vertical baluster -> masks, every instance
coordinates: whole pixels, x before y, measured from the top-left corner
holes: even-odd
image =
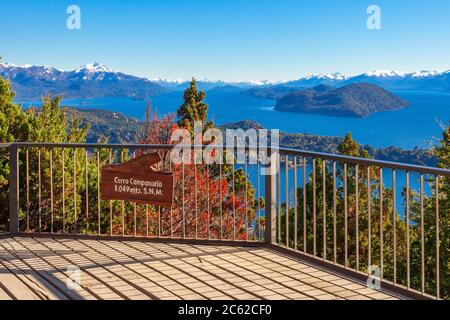
[[[334,263],[337,263],[337,225],[336,221],[337,217],[337,199],[336,176],[336,161],[333,161],[333,259]]]
[[[113,235],[113,215],[112,200],[109,200],[109,212],[110,220],[109,218],[110,226],[110,235]],[[112,162],[112,149],[109,149],[109,163],[111,166]]]
[[[392,207],[393,215],[393,283],[396,284],[397,282],[396,278],[397,274],[396,270],[397,264],[397,249],[396,228],[397,212],[396,207],[396,172],[394,168],[392,171],[392,184],[393,192],[392,190],[393,196],[393,209]]]
[[[198,238],[198,207],[197,182],[197,166],[195,162],[195,160],[193,164],[194,168],[194,191],[195,217],[195,238]]]
[[[210,203],[210,172],[209,165],[208,163],[206,167],[207,173],[207,213],[208,211],[207,220],[207,238],[210,239],[210,232],[211,222]]]
[[[286,208],[285,223],[285,237],[286,247],[289,247],[289,188],[288,190],[289,184],[288,185],[289,176],[288,178],[289,170],[288,163],[289,159],[287,153],[285,156],[285,194]]]
[[[424,237],[424,177],[422,173],[420,176],[420,220],[421,228],[420,226],[421,248],[421,291],[423,295],[425,292],[425,253],[424,255],[425,250]]]
[[[371,186],[371,171],[369,165],[367,168],[367,196],[368,224],[368,273],[370,274],[372,270],[371,271],[372,261],[372,229],[371,224],[372,220],[371,215],[372,193]]]
[[[122,232],[122,236],[126,235],[125,234],[125,202],[123,201],[121,201],[121,214]],[[121,163],[123,163],[124,159],[124,150],[122,149],[120,149],[121,155]]]
[[[173,239],[173,237],[173,205],[172,205],[170,209],[170,234]],[[169,170],[172,171],[172,157],[169,157]],[[173,184],[173,194],[175,194],[175,181]],[[195,178],[196,180],[196,177]]]
[[[86,209],[85,207],[86,213],[86,232],[88,235],[89,231],[89,198],[88,187],[89,183],[88,176],[88,151],[89,150],[85,149],[85,189],[86,205]]]
[[[379,172],[380,180],[379,191],[380,213],[380,279],[383,279],[384,259],[384,227],[383,206],[383,169],[384,168],[380,167]]]
[[[61,152],[61,168],[62,174],[61,172],[62,178],[62,223],[63,233],[65,233],[66,218],[65,205],[65,149],[66,148],[62,147]]]
[[[39,224],[39,232],[42,232],[42,210],[41,191],[41,150],[42,149],[38,148],[38,204]]]
[[[50,211],[51,217],[50,232],[53,233],[54,231],[54,203],[53,184],[53,150],[51,147],[49,151],[50,173]]]
[[[297,171],[297,156],[294,156],[294,249],[297,250],[298,248],[298,205],[297,186],[297,178],[298,180]]]
[[[248,232],[249,228],[248,223],[248,168],[249,154],[246,153],[245,164],[245,228],[246,240],[248,240]],[[258,204],[259,206],[260,190],[260,184],[258,187]],[[258,168],[258,179],[260,174],[259,169]],[[257,158],[257,163],[259,168],[259,162]],[[260,215],[260,208],[258,208],[259,212]]]
[[[165,162],[164,160],[158,164],[158,170],[163,171],[165,171]],[[161,208],[161,206],[158,206],[158,211],[159,219],[162,219],[161,212],[165,212],[164,208]],[[167,237],[170,237],[170,235],[168,235],[172,232],[170,231],[167,232]],[[160,222],[160,225],[162,225],[162,222]],[[157,150],[156,152],[158,152]]]
[[[98,222],[97,220],[98,226],[98,233],[100,236],[101,232],[101,212],[100,193],[100,151],[101,150],[97,149],[97,214]]]
[[[133,231],[135,238],[137,235],[137,206],[136,202],[133,202]],[[132,157],[135,158],[136,158],[136,151],[134,148],[133,151]]]
[[[146,220],[146,237],[149,237],[149,208],[148,204],[145,204],[145,208]]]
[[[344,163],[344,259],[345,257],[344,264],[346,268],[348,265],[348,205],[347,188],[348,190],[347,183],[347,174],[348,176],[347,169],[347,163]]]
[[[278,197],[277,198],[278,202],[278,229],[277,227],[278,233],[278,242],[281,246],[281,237],[282,239],[281,230],[281,166],[280,162],[281,156],[278,152],[277,162],[278,170],[278,182],[277,189]]]
[[[185,176],[185,165],[184,156],[183,154],[182,171],[182,230],[183,238],[186,238],[185,218]]]
[[[358,163],[355,167],[355,214],[356,226],[355,235],[356,241],[355,239],[356,249],[356,270],[359,271],[359,166]]]
[[[232,184],[233,202],[233,240],[237,239],[236,238],[236,203],[235,184],[235,170],[234,159],[233,157],[232,175]]]
[[[306,200],[306,194],[307,196],[306,187],[307,186],[306,179],[306,173],[307,175],[306,167],[307,163],[305,157],[303,157],[303,250],[305,254],[307,251],[307,232],[306,227],[307,229],[306,218],[307,211]]]
[[[440,300],[440,233],[439,208],[439,183],[440,181],[439,176],[436,176],[436,218],[435,216],[436,222],[436,298]]]
[[[8,219],[7,220],[5,225],[11,234],[17,233],[21,231],[20,224],[21,219],[20,214],[21,209],[20,206],[21,198],[20,163],[20,155],[21,147],[14,144],[12,144],[4,148],[8,155],[6,160],[3,155],[1,161],[2,165],[5,161],[5,159],[9,164],[9,172],[7,173],[9,185],[7,191],[2,194],[4,195],[8,194],[8,203],[3,202],[1,204],[3,210],[7,206],[9,210],[3,217]]]
[[[30,149],[26,148],[26,211],[27,219],[26,223],[27,225],[26,230],[27,232],[30,231],[30,201],[29,182],[29,150]]]
[[[162,223],[161,208],[162,207],[158,206],[158,235],[160,238],[163,232],[162,227]]]
[[[134,235],[136,238],[137,234],[137,207],[136,203],[133,203],[133,209],[134,225]]]
[[[406,172],[406,218],[405,216],[406,222],[406,244],[407,274],[407,287],[409,290],[410,286],[410,232],[409,227],[410,201],[409,197],[410,193],[409,180],[409,172]]]
[[[323,201],[323,249],[323,259],[326,260],[327,256],[327,232],[326,225],[327,221],[326,216],[327,205],[326,198],[326,171],[327,161],[323,159],[322,168],[322,181],[323,187],[322,191]]]
[[[316,231],[317,218],[316,205],[317,201],[316,196],[316,159],[312,158],[312,167],[313,173],[312,171],[313,183],[313,255],[315,256],[317,255],[316,240],[316,235],[317,229]]]
[[[222,181],[221,183],[222,177],[222,163],[220,163],[219,166],[219,178],[220,186],[219,184],[220,192],[220,239],[223,239],[223,202],[222,191],[223,193],[222,186]]]
[[[74,210],[74,231],[76,234],[77,230],[77,221],[78,220],[77,209],[77,163],[76,165],[77,150],[78,149],[74,148],[73,153],[73,186]]]
[[[261,194],[260,189],[261,191],[261,184],[260,171],[261,173],[260,163],[257,158],[257,175],[258,193],[257,204],[258,212],[257,216],[258,236],[258,240],[260,240],[262,236],[261,229],[261,205],[260,200]]]

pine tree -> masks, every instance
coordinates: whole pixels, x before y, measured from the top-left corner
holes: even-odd
[[[440,257],[441,297],[448,299],[450,298],[450,249],[450,216],[450,182],[448,177],[440,177],[439,184],[439,224],[440,246]],[[450,169],[450,127],[446,127],[443,132],[439,144],[433,150],[433,154],[437,157],[438,161],[437,166],[441,168]],[[436,209],[436,195],[435,193],[426,200],[425,222],[427,225],[425,235],[425,239],[429,239],[428,244],[434,244],[436,229],[435,227],[436,223],[435,217]],[[427,265],[435,266],[435,259],[426,262]],[[432,178],[432,188],[436,190],[436,180]],[[434,247],[428,247],[429,253],[434,251]],[[430,272],[433,280],[435,276]]]
[[[201,121],[203,128],[203,132],[213,127],[213,122],[207,120],[207,115],[208,105],[204,101],[206,95],[204,91],[198,91],[196,81],[193,77],[190,83],[190,86],[184,92],[183,99],[184,97],[184,102],[177,111],[177,115],[179,119],[178,124],[179,126],[187,129],[192,135],[194,128],[194,121]]]
[[[28,141],[29,139],[31,128],[29,118],[23,111],[19,105],[15,104],[13,100],[15,95],[9,82],[0,76],[0,143],[5,143],[17,141]],[[8,194],[9,164],[9,156],[6,148],[1,148],[0,153],[0,233],[2,230],[2,225],[5,225],[8,211]]]
[[[434,155],[438,158],[438,162],[437,166],[441,168],[445,168],[449,169],[450,167],[450,127],[446,127],[448,128],[445,128],[442,134],[442,138],[440,141],[439,145],[435,147],[433,151]]]
[[[338,149],[339,153],[342,154],[349,156],[356,157],[370,158],[370,156],[368,152],[360,147],[360,146],[355,140],[354,141],[350,132],[347,132],[347,133],[342,142],[339,144]]]
[[[29,139],[30,129],[30,122],[27,116],[23,111],[20,105],[15,104],[13,100],[15,96],[15,94],[8,80],[4,79],[0,76],[0,142],[5,143],[5,142],[26,141]]]

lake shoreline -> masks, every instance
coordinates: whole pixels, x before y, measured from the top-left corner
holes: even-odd
[[[394,111],[379,112],[364,118],[350,118],[321,115],[279,112],[274,111],[275,100],[254,97],[237,93],[206,92],[206,101],[209,105],[208,115],[217,125],[249,119],[257,122],[266,128],[279,130],[288,133],[306,133],[321,136],[342,137],[349,131],[359,143],[377,148],[385,148],[394,146],[407,150],[412,150],[416,147],[427,149],[439,139],[442,131],[441,124],[446,124],[450,119],[450,95],[438,93],[425,93],[417,92],[397,93],[412,104],[407,108]],[[142,120],[145,116],[146,101],[140,101],[129,98],[100,98],[96,99],[64,99],[62,104],[79,108],[94,108],[123,113],[127,116]],[[151,99],[153,110],[157,110],[159,114],[175,113],[182,102],[182,92],[171,92],[166,94],[155,96]],[[31,103],[37,106],[39,102],[23,102],[24,107]]]

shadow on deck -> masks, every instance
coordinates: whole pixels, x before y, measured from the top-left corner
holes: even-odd
[[[213,245],[122,240],[100,240],[41,237],[14,237],[0,239],[0,299],[182,299],[399,299],[403,298],[386,290],[377,291],[367,288],[365,283],[339,273],[264,247]],[[76,279],[77,273],[67,269],[71,266],[79,267],[80,285],[72,290],[66,286],[71,277]]]

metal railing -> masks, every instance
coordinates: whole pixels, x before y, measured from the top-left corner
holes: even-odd
[[[270,182],[277,193],[271,194],[272,200],[278,204],[269,215],[277,229],[272,231],[276,244],[334,265],[339,265],[363,275],[371,276],[392,287],[396,287],[425,296],[440,298],[449,296],[449,288],[441,286],[449,279],[442,279],[441,274],[448,277],[448,261],[441,261],[442,252],[447,259],[448,248],[441,248],[442,235],[448,237],[448,213],[440,207],[440,201],[449,197],[440,190],[448,190],[449,170],[368,159],[286,149],[281,149],[277,164],[280,169],[276,177],[272,177]],[[440,221],[440,215],[445,215],[446,220]]]
[[[448,216],[439,203],[448,197],[450,170],[368,159],[280,148],[270,150],[277,160],[265,165],[261,160],[250,164],[247,150],[244,164],[192,165],[174,165],[167,155],[173,145],[37,143],[14,143],[0,146],[0,150],[9,152],[9,232],[35,234],[78,234],[104,236],[134,237],[263,243],[342,270],[378,280],[384,285],[427,298],[448,298],[450,288],[447,286],[449,262],[446,254],[442,256],[440,244],[449,227],[447,219],[440,220],[441,215]],[[163,159],[159,169],[174,172],[174,205],[170,208],[112,200],[101,200],[99,190],[100,166],[124,161],[133,156],[148,152],[159,152]],[[262,174],[263,166],[274,174]]]
[[[252,171],[249,165],[223,164],[212,165],[202,164],[174,164],[168,154],[174,145],[101,144],[58,143],[13,143],[8,146],[10,171],[9,182],[9,232],[84,234],[89,235],[134,236],[162,238],[224,240],[252,242],[263,240],[261,220],[256,217],[261,214],[263,209],[256,196],[261,195],[261,185],[259,181],[253,186],[249,181],[250,173],[255,173],[260,164],[255,164]],[[125,161],[137,155],[150,152],[159,152],[163,159],[159,166],[160,170],[174,172],[174,203],[171,208],[114,200],[102,200],[100,196],[100,179],[102,166]]]

